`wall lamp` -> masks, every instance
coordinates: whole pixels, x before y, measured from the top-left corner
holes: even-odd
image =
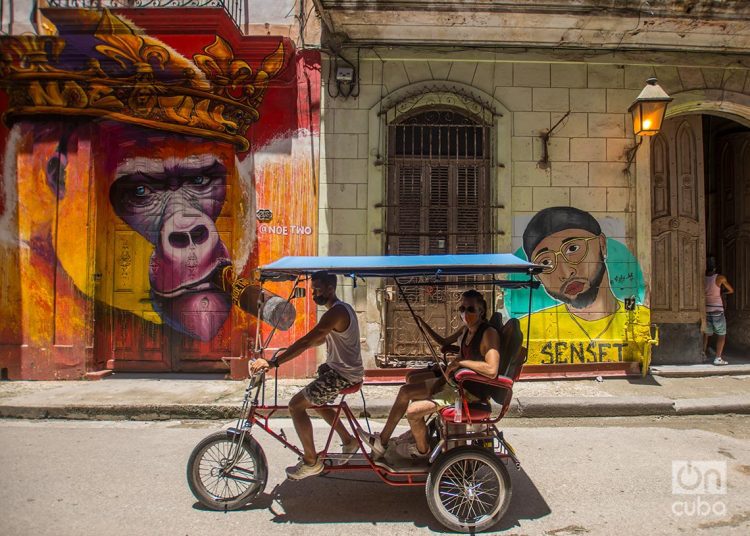
[[[637,151],[642,143],[644,136],[654,136],[660,131],[665,115],[668,103],[673,100],[657,83],[657,78],[649,78],[646,85],[638,96],[628,109],[632,117],[634,134],[640,138],[627,152],[627,166],[624,172],[630,176],[630,169],[635,159]]]

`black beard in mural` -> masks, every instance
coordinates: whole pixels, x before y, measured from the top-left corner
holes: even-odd
[[[583,309],[594,303],[600,290],[600,286],[606,272],[606,267],[603,256],[600,256],[599,266],[593,277],[590,281],[590,287],[586,291],[582,292],[572,299],[563,293],[559,293],[546,289],[550,296],[570,306],[575,309]]]

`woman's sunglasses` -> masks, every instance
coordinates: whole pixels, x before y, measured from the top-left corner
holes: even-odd
[[[458,309],[460,313],[469,312],[469,313],[473,313],[477,312],[476,308],[473,306],[464,307],[466,306],[461,305]]]

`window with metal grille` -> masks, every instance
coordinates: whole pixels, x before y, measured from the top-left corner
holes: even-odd
[[[450,107],[417,111],[388,126],[388,160],[386,254],[393,255],[476,253],[490,251],[492,232],[489,215],[490,186],[489,182],[491,126]],[[428,356],[429,352],[404,303],[398,295],[385,309],[385,354],[379,357],[380,364],[386,366],[412,365]],[[456,309],[461,290],[436,286],[406,286],[404,290],[416,311],[439,332],[449,333],[458,328]],[[487,300],[491,307],[492,292],[470,277],[466,287],[487,290]]]
[[[490,127],[455,110],[439,109],[417,113],[398,123],[389,126],[389,159],[387,253],[395,255],[469,253],[486,251],[489,243],[488,214],[489,187],[488,182]]]

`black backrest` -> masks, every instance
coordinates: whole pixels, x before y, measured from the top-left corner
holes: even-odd
[[[488,322],[493,328],[495,328],[499,334],[502,329],[503,325],[502,312],[495,311],[491,316]]]
[[[514,318],[510,318],[502,327],[499,332],[500,338],[500,365],[498,371],[498,376],[506,376],[515,380],[525,359],[525,352],[521,352],[523,337],[520,327],[520,323],[518,319]],[[506,400],[507,390],[500,388],[494,387],[487,393],[497,404],[504,404]]]
[[[494,313],[489,322],[498,331],[500,340],[500,363],[498,369],[498,376],[506,376],[516,380],[520,372],[521,368],[526,358],[526,352],[522,351],[523,336],[518,318],[511,318],[502,326],[500,313]],[[467,382],[466,388],[473,394],[483,399],[489,397],[499,404],[505,404],[506,390],[501,388],[472,382]],[[501,327],[497,328],[496,323],[499,318]]]
[[[520,373],[521,368],[526,358],[526,353],[521,351],[523,340],[523,334],[520,327],[520,321],[516,318],[510,318],[505,324],[500,332],[500,345],[501,365],[499,368],[499,375],[503,375],[511,378],[515,380]]]

